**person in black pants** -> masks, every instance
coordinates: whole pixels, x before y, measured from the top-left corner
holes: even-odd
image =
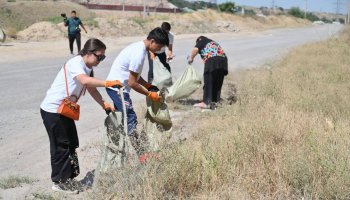
[[[80,31],[81,31],[79,27],[80,25],[84,30],[86,34],[87,32],[83,24],[80,19],[76,16],[76,11],[73,10],[71,13],[71,17],[67,19],[68,18],[64,18],[64,23],[67,28],[68,26],[68,31],[69,45],[71,54],[73,54],[73,44],[75,39],[77,43],[78,53],[79,53],[81,49],[81,36]]]
[[[156,55],[159,59],[159,60],[168,71],[171,72],[171,70],[170,66],[168,62],[173,59],[174,55],[173,54],[173,47],[174,37],[173,33],[170,32],[171,28],[171,25],[167,22],[163,22],[161,26],[161,29],[168,35],[169,43],[168,47],[168,51],[166,54],[166,47],[164,47],[159,51],[154,53],[150,52],[148,52],[149,69],[148,76],[148,82],[151,84],[154,78],[153,69],[153,60]]]
[[[105,53],[106,47],[103,42],[95,38],[90,38],[85,44],[79,55],[72,58],[67,61],[58,73],[56,77],[47,92],[45,97],[40,106],[40,113],[50,141],[51,169],[51,179],[53,183],[52,190],[60,192],[71,193],[78,193],[77,188],[73,187],[75,183],[73,179],[79,175],[79,164],[76,150],[79,146],[79,141],[76,127],[73,118],[70,118],[59,110],[60,104],[66,99],[77,103],[79,99],[87,90],[95,101],[108,113],[115,109],[109,103],[105,102],[96,87],[122,87],[123,85],[117,80],[105,81],[97,79],[93,77],[93,68],[99,65],[105,58]]]
[[[222,86],[224,78],[228,73],[228,63],[226,54],[218,43],[204,36],[199,36],[196,41],[196,44],[189,57],[188,58],[188,63],[192,64],[194,57],[199,53],[202,59],[205,64],[204,73],[203,102],[198,103],[193,106],[197,107],[202,108],[207,108],[216,109],[216,103],[220,101],[221,91]]]

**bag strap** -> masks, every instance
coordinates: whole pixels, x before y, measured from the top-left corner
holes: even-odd
[[[64,66],[64,72],[65,80],[66,88],[67,98],[69,96],[68,85],[67,77],[66,72],[66,63]],[[83,90],[85,95],[86,87],[85,85],[84,85],[82,90],[80,92],[78,97],[77,98],[77,102],[81,96],[83,92]]]

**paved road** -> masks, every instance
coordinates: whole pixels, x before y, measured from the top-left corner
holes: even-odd
[[[39,112],[39,106],[48,88],[62,64],[68,59],[68,55],[57,58],[43,58],[35,60],[6,63],[1,63],[5,59],[11,59],[11,57],[4,58],[0,55],[0,159],[0,176],[7,174],[26,174],[35,177],[49,177],[49,150],[48,139]],[[338,25],[325,25],[305,28],[272,30],[256,34],[209,34],[211,38],[219,42],[228,55],[230,72],[240,68],[248,68],[255,67],[270,61],[285,53],[290,49],[298,45],[335,36],[342,27]],[[102,135],[104,114],[88,94],[81,99],[82,114],[77,126],[80,137],[80,147]],[[186,57],[194,45],[195,35],[175,37],[175,60],[171,63],[174,78],[178,78],[186,65]],[[112,62],[123,46],[107,52],[107,58],[95,71],[97,77],[104,79],[107,75]],[[203,65],[198,56],[193,64],[200,75],[203,71]],[[143,101],[143,97],[134,93],[135,103]],[[148,72],[148,64],[145,60],[144,75]],[[108,98],[105,92],[101,89],[103,96]],[[7,48],[0,46],[0,52]],[[38,175],[38,171],[46,172]],[[136,42],[141,38],[135,38]]]

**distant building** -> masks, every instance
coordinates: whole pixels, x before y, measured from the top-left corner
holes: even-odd
[[[121,5],[140,6],[144,6],[144,4],[149,7],[169,8],[174,8],[174,6],[166,0],[74,0],[75,2],[82,3],[97,4],[116,5]]]

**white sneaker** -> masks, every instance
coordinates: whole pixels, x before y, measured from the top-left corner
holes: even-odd
[[[53,191],[62,192],[68,194],[77,194],[80,192],[77,190],[72,188],[69,183],[53,183],[52,189]]]

